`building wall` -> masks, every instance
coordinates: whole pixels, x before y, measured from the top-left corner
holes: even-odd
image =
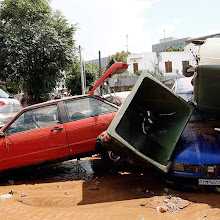
[[[165,51],[163,50],[167,47],[170,47],[171,46],[175,48],[179,48],[180,46],[184,47],[184,42],[189,39],[188,36],[187,38],[177,39],[173,38],[169,38],[161,39],[160,43],[158,44],[156,44],[152,45],[152,52],[160,52]]]
[[[105,68],[108,64],[108,57],[105,57],[101,58],[101,65]],[[86,62],[88,62],[92,64],[96,64],[99,65],[99,59],[94,59],[96,60],[90,60]]]
[[[132,89],[138,79],[138,78],[137,74],[136,76],[130,77],[111,78],[109,80],[109,87],[112,93],[113,90],[111,89],[113,88],[115,92],[127,91]]]
[[[194,63],[194,58],[191,52],[177,51],[179,52],[164,52],[158,53],[154,52],[138,54],[132,54],[128,56],[128,64],[130,64],[128,68],[129,73],[134,73],[134,63],[137,63],[138,67],[138,70],[144,70],[155,71],[162,74],[164,80],[179,78],[183,77],[182,72],[183,64],[182,66],[182,61],[189,61],[189,65]],[[172,72],[166,73],[165,61],[166,62],[172,62]]]

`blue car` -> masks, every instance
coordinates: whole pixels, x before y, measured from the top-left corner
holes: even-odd
[[[202,185],[204,186],[209,185],[216,186],[220,186],[220,122],[213,118],[209,118],[209,116],[204,114],[194,113],[189,121],[180,137],[172,156],[171,159],[172,162],[167,176],[167,180],[169,184],[186,183],[197,185]]]

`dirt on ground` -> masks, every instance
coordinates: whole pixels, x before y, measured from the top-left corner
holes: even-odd
[[[122,170],[115,168],[111,169],[107,168],[102,160],[94,157],[95,158],[86,158],[80,161],[79,164],[75,160],[48,166],[23,168],[4,173],[0,176],[0,219],[8,220],[9,219],[30,219],[35,220],[40,219],[82,219],[138,219],[142,220],[147,219],[220,219],[220,194],[212,192],[204,192],[200,190],[183,191],[171,189],[164,185],[162,177],[156,173],[154,169],[150,168],[143,171]]]

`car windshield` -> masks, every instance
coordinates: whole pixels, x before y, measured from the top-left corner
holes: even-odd
[[[0,98],[9,98],[10,96],[11,95],[7,93],[1,89],[0,90]]]

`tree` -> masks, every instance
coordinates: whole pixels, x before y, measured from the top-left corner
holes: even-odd
[[[109,57],[108,59],[110,62],[113,58],[114,59],[118,62],[123,62],[121,63],[127,64],[127,58],[129,54],[132,54],[130,52],[120,51],[122,52],[117,52],[117,53],[110,56]]]
[[[82,94],[81,87],[81,77],[80,66],[80,62],[78,61],[76,61],[67,73],[66,84],[66,86],[71,93],[72,95],[79,94],[77,95]],[[93,64],[86,62],[85,61],[85,66],[86,84],[87,86],[96,81],[97,77],[98,79],[99,68],[97,64]]]
[[[177,48],[176,48],[172,46],[168,46],[170,47],[166,47],[164,50],[164,52],[168,52],[179,51],[184,51],[184,48],[181,46]]]
[[[72,65],[74,58],[74,52],[75,44],[73,38],[76,29],[76,25],[69,25],[67,21],[60,12],[57,11],[53,12],[49,5],[49,0],[3,0],[0,4],[0,80],[16,82],[24,90],[26,102],[30,104],[38,102],[40,96],[44,95],[52,90],[63,76],[63,72]]]

